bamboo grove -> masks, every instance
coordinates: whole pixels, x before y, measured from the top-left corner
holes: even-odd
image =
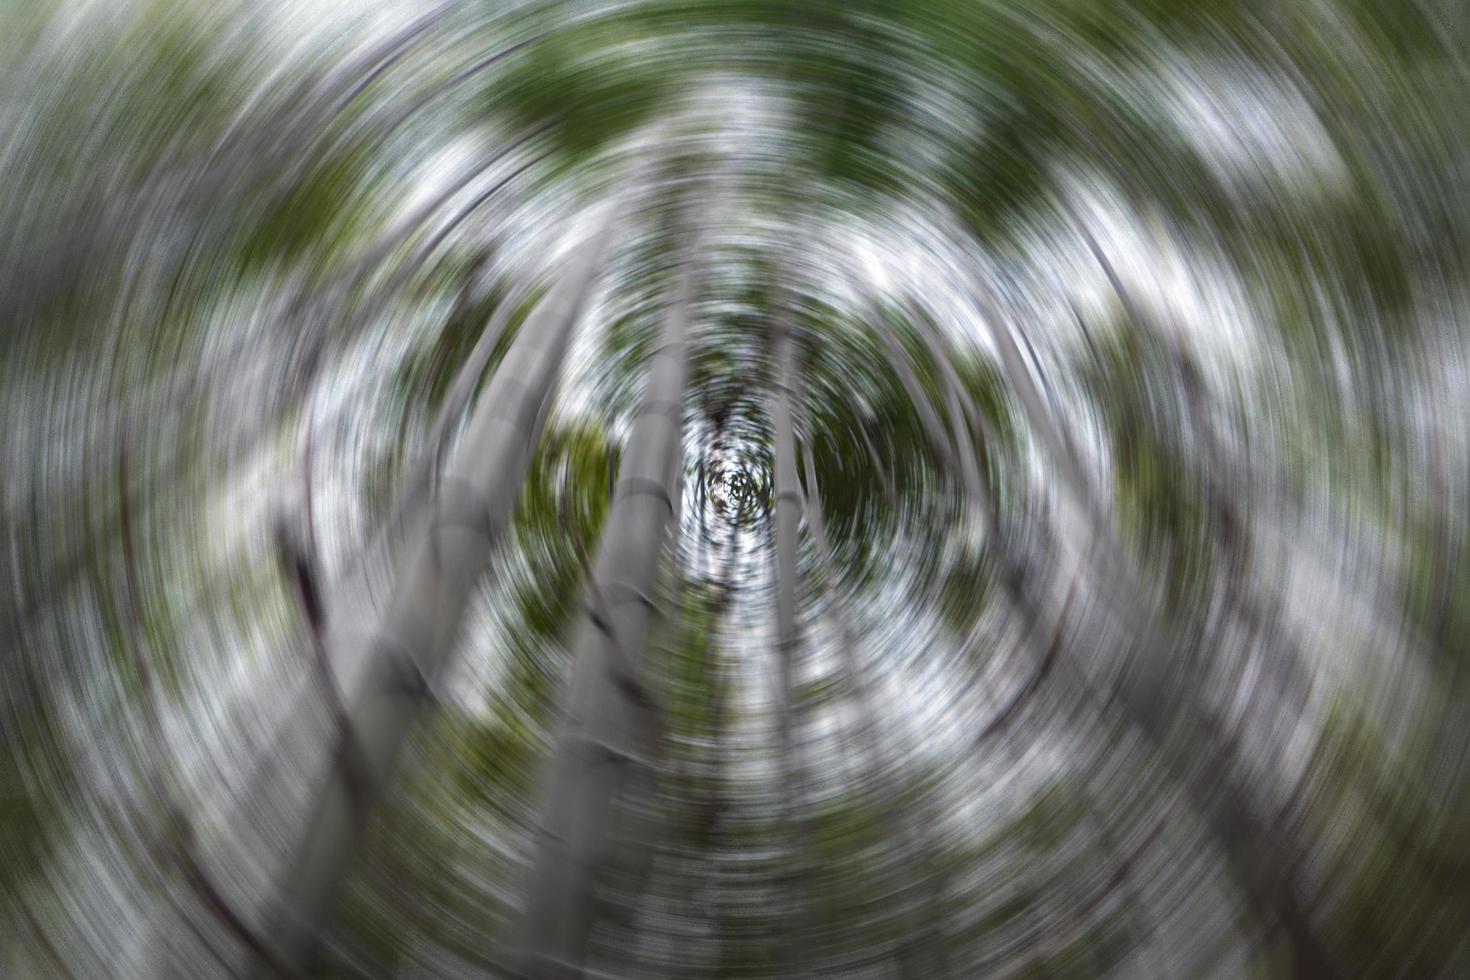
[[[0,890],[6,975],[721,977],[1458,976],[1470,967],[1467,680],[1467,251],[1470,16],[1439,0],[912,2],[397,3],[376,19],[260,5],[144,0],[67,18],[35,2],[1,43],[1,302],[11,329],[0,352],[6,520]]]

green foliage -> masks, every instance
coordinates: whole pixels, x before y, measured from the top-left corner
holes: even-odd
[[[683,66],[660,59],[659,50],[640,29],[636,18],[616,15],[590,18],[570,18],[515,56],[509,67],[497,77],[489,96],[492,105],[510,115],[515,129],[549,126],[549,142],[571,160],[581,159],[646,118],[676,85]],[[547,23],[559,23],[554,15]]]
[[[1100,4],[1087,0],[1036,5],[997,0],[978,3],[930,0],[904,6],[903,26],[919,36],[922,45],[938,59],[934,68],[955,77],[975,122],[950,126],[947,165],[937,179],[948,197],[981,242],[1007,240],[1050,187],[1047,162],[1064,155],[1092,159],[1098,151],[1135,154],[1143,146],[1157,149],[1161,134],[1124,95],[1101,83],[1092,65],[1096,61],[1121,66],[1144,59],[1157,46],[1156,27],[1145,14],[1168,19],[1166,10],[1141,11],[1138,5]],[[1212,6],[1207,17],[1217,20],[1223,13]]]
[[[1052,950],[1016,976],[1028,980],[1085,980],[1107,974],[1110,969],[1123,961],[1129,950],[1121,938],[1121,930],[1105,926],[1097,926],[1080,934],[1059,948]]]
[[[1157,392],[1172,392],[1176,383],[1162,370],[1162,352],[1149,349],[1139,328],[1121,325],[1094,344],[1093,359],[1086,367],[1088,389],[1108,427],[1116,461],[1117,494],[1124,524],[1164,584],[1169,603],[1177,609],[1208,592],[1212,580],[1213,530],[1210,516],[1191,463],[1174,435],[1184,416],[1182,406],[1163,406],[1163,413],[1150,404]]]
[[[806,711],[832,704],[843,696],[845,685],[843,675],[836,673],[830,673],[822,677],[797,686],[792,693],[792,701],[797,711]]]
[[[802,133],[811,135],[806,145],[813,157],[811,165],[823,178],[853,185],[868,192],[895,190],[901,182],[901,172],[891,165],[905,120],[909,84],[904,62],[893,41],[892,24],[885,22],[890,4],[877,0],[809,7],[784,37],[792,46],[783,80],[796,100]]]
[[[458,757],[461,767],[456,783],[467,798],[483,806],[502,807],[509,801],[523,799],[533,789],[542,752],[539,736],[531,731],[520,713],[508,710],[499,714],[495,721],[472,728],[466,733]],[[536,685],[535,675],[519,669],[508,685],[524,696],[526,685]],[[544,691],[524,698],[529,701],[544,700]]]
[[[1435,652],[1441,669],[1456,691],[1465,690],[1470,683],[1470,591],[1464,587],[1470,580],[1470,550],[1461,536],[1446,532],[1450,522],[1427,517],[1415,522],[1410,534],[1403,588],[1403,599],[1410,623]]]
[[[139,181],[161,167],[176,164],[209,148],[249,85],[245,56],[239,48],[221,52],[212,33],[221,27],[221,20],[182,0],[147,0],[136,15],[129,18],[121,34],[100,39],[107,47],[99,53],[100,62],[88,66],[82,85],[110,86],[111,108],[105,139],[121,155],[129,172]],[[86,125],[82,119],[66,120],[66,125]],[[78,101],[71,111],[84,110]]]
[[[1021,845],[1039,854],[1051,853],[1079,824],[1086,812],[1072,789],[1065,782],[1058,782],[1039,795],[1029,808],[1011,825],[1010,834]]]
[[[1167,583],[1170,601],[1177,607],[1206,591],[1208,566],[1206,562],[1208,547],[1203,534],[1205,523],[1198,499],[1178,477],[1184,461],[1164,447],[1162,442],[1148,437],[1142,429],[1132,429],[1122,436],[1119,496],[1124,508],[1125,519],[1138,533],[1142,553],[1160,561],[1149,563],[1158,568]]]
[[[39,882],[55,854],[65,852],[72,829],[66,818],[77,797],[78,777],[66,752],[66,743],[51,680],[36,667],[13,660],[5,672],[6,689],[0,696],[4,748],[0,750],[0,915],[10,927],[18,911],[25,916],[34,909],[18,909],[18,904],[36,901],[32,885]]]
[[[715,591],[691,582],[683,586],[677,623],[671,624],[670,642],[664,654],[668,661],[668,689],[663,707],[665,722],[673,731],[687,733],[695,737],[711,738],[718,734],[722,695],[716,682],[716,649],[718,618]]]
[[[1445,48],[1447,27],[1436,22],[1442,14],[1430,9],[1431,4],[1422,0],[1344,0],[1340,7],[1360,34],[1387,58],[1405,61],[1423,57],[1437,57],[1452,53]]]
[[[993,585],[994,567],[990,561],[961,560],[953,564],[942,578],[937,597],[939,612],[946,626],[958,637],[968,636],[990,595]]]
[[[1357,851],[1338,873],[1343,899],[1334,906],[1333,937],[1364,976],[1438,975],[1455,962],[1464,969],[1463,923],[1470,914],[1470,906],[1461,884],[1470,865],[1470,840],[1458,815],[1463,806],[1463,793],[1452,811],[1442,810],[1429,793],[1441,789],[1422,782],[1416,768],[1389,764],[1388,742],[1362,710],[1344,699],[1334,705],[1308,771],[1317,774],[1310,819],[1336,825],[1337,831],[1374,845]]]
[[[960,475],[947,466],[927,433],[915,404],[892,365],[888,346],[876,332],[893,330],[942,426],[948,417],[937,368],[904,317],[894,309],[879,319],[851,323],[818,321],[812,332],[826,339],[810,349],[802,367],[808,431],[800,434],[810,441],[837,572],[849,584],[870,581],[887,562],[881,551],[895,532],[911,536],[913,547],[937,551],[942,534],[952,526],[958,513]],[[1003,409],[1002,389],[991,369],[963,362],[958,367],[960,379],[992,425],[1004,433],[1011,431]],[[880,459],[871,460],[870,444]],[[854,411],[854,402],[865,410]]]
[[[400,368],[397,386],[406,400],[422,400],[425,417],[434,417],[442,410],[445,398],[488,326],[497,309],[510,298],[504,290],[495,290],[477,298],[473,296],[475,268],[469,268],[459,275],[456,297],[440,329],[430,342],[416,348],[405,360]],[[519,329],[544,295],[544,290],[537,290],[522,298],[520,305],[510,312],[504,329],[493,349],[480,382],[492,376]]]
[[[960,384],[973,402],[980,416],[988,425],[992,434],[1000,443],[990,447],[977,442],[977,450],[983,459],[985,455],[1015,449],[1017,445],[1018,429],[1016,421],[1012,416],[1007,384],[996,362],[976,357],[955,356],[952,362]]]
[[[343,253],[352,236],[354,226],[363,216],[361,202],[368,194],[369,157],[359,149],[313,162],[295,182],[285,188],[265,187],[260,209],[243,224],[244,236],[238,252],[246,269],[268,268],[275,263],[291,263],[310,257],[315,261]]]
[[[530,578],[518,584],[517,604],[523,622],[533,638],[546,641],[560,638],[570,621],[583,582],[583,558],[590,562],[610,504],[610,467],[614,465],[606,435],[597,426],[582,424],[551,429],[543,438],[513,518],[513,532],[531,563]],[[586,553],[578,555],[577,537]]]
[[[43,865],[50,851],[45,832],[45,823],[49,815],[43,802],[37,798],[22,772],[23,760],[8,751],[0,754],[0,902],[7,902],[22,895],[26,879]],[[33,734],[29,740],[34,744],[35,738]]]
[[[876,887],[882,880],[876,864],[890,842],[886,840],[884,818],[866,794],[854,793],[817,807],[810,817],[810,831],[813,851],[811,863],[813,882],[820,920],[837,929],[860,918],[874,900]]]

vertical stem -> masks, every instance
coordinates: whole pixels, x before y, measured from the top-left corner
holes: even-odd
[[[1268,930],[1283,930],[1290,943],[1298,976],[1320,978],[1339,975],[1293,892],[1279,837],[1253,815],[1244,790],[1225,775],[1235,754],[1233,743],[1218,732],[1198,698],[1189,698],[1184,711],[1166,693],[1165,676],[1171,660],[1170,625],[1142,602],[1136,575],[1104,521],[1101,508],[1091,494],[1071,444],[1055,422],[1025,364],[1014,337],[987,290],[982,289],[980,299],[990,333],[1000,351],[1005,369],[1029,421],[1075,502],[1093,522],[1097,580],[1140,642],[1139,662],[1120,681],[1116,700],[1186,794],[1217,840],[1237,885],[1265,919]]]
[[[869,770],[876,776],[896,772],[896,765],[879,734],[880,730],[867,675],[858,657],[858,637],[849,619],[834,602],[842,660],[857,703],[862,742]],[[908,935],[900,947],[900,975],[916,977],[925,975],[926,968],[918,956],[923,940],[928,943],[931,960],[927,968],[929,974],[942,976],[947,973],[947,956],[943,946],[942,917],[936,914],[927,923],[923,922],[916,907],[903,917]],[[812,449],[807,443],[803,448],[803,470],[806,483],[808,528],[829,584],[835,581],[835,567],[826,528]],[[922,868],[925,857],[932,857],[934,849],[923,839],[924,831],[891,804],[880,802],[879,809],[885,832],[895,844],[903,844]]]
[[[647,765],[633,751],[641,719],[649,701],[639,678],[640,662],[653,610],[652,595],[662,546],[675,512],[674,496],[681,450],[682,400],[688,367],[687,337],[692,301],[692,273],[685,271],[648,373],[648,384],[632,430],[594,570],[592,592],[603,600],[584,609],[574,643],[575,659],[548,774],[542,826],[532,870],[527,927],[526,975],[533,978],[577,977],[586,973],[587,944],[595,919],[595,885],[614,848],[610,828],[631,765]]]
[[[400,565],[388,610],[370,635],[366,667],[354,690],[343,695],[346,724],[337,725],[327,776],[316,797],[307,826],[283,878],[272,932],[288,961],[307,973],[325,968],[325,937],[340,893],[375,803],[386,789],[409,733],[431,698],[432,687],[453,650],[463,612],[518,497],[572,332],[586,303],[612,227],[607,220],[576,255],[565,279],[551,292],[520,331],[470,421],[464,439],[448,463],[439,493],[411,530],[409,549]],[[360,644],[363,639],[340,626],[332,641],[341,647]]]
[[[776,581],[777,589],[777,651],[781,689],[777,697],[779,737],[789,801],[786,818],[797,852],[790,862],[788,879],[795,885],[801,876],[801,768],[795,734],[795,665],[800,640],[796,622],[796,586],[799,526],[803,510],[803,498],[797,474],[791,400],[796,374],[795,338],[789,326],[783,325],[777,328],[775,354],[777,375],[770,394],[770,408],[774,432]],[[786,969],[799,973],[804,942],[811,937],[802,936],[804,917],[794,908],[783,933],[782,955]],[[795,902],[795,887],[787,895]]]

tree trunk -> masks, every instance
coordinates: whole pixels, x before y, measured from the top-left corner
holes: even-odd
[[[325,937],[336,901],[375,802],[386,788],[401,750],[453,648],[464,609],[511,514],[533,454],[571,334],[585,306],[611,230],[606,223],[578,251],[562,282],[545,298],[519,332],[499,370],[480,399],[461,442],[449,460],[435,500],[413,523],[388,609],[369,638],[362,674],[342,698],[346,723],[336,732],[329,770],[280,891],[273,935],[287,960],[305,973],[324,969]],[[363,640],[348,624],[336,623],[332,644],[341,653],[332,660],[340,664]]]
[[[797,893],[802,884],[806,847],[801,820],[800,794],[803,784],[800,750],[795,737],[795,665],[800,639],[796,622],[796,592],[799,527],[804,507],[797,471],[791,397],[796,381],[796,342],[791,327],[783,325],[777,329],[775,353],[777,375],[769,398],[774,434],[774,458],[776,499],[774,508],[776,560],[778,669],[782,685],[777,697],[778,733],[785,782],[789,796],[786,817],[794,852],[787,868],[787,897],[794,905],[781,932],[780,962],[792,975],[801,973],[803,963],[802,950],[812,937],[804,934],[808,919]]]
[[[896,773],[897,765],[883,742],[866,674],[859,661],[857,635],[840,606],[834,603],[843,663],[857,703],[862,744],[870,772],[875,775]],[[944,976],[949,972],[942,933],[943,923],[937,909],[932,909],[928,922],[924,921],[919,908],[915,905],[901,917],[907,935],[899,946],[900,974],[905,977]],[[906,845],[916,867],[921,869],[934,858],[934,850],[924,838],[923,826],[934,826],[924,815],[899,812],[892,802],[879,799],[876,803],[887,835],[897,845]],[[813,543],[830,584],[835,582],[835,567],[826,530],[812,449],[809,444],[802,447],[807,499],[807,520]],[[908,883],[910,892],[916,898],[924,883],[921,874]]]
[[[1290,864],[1278,836],[1253,814],[1245,792],[1225,775],[1236,753],[1230,739],[1216,729],[1206,705],[1192,697],[1182,703],[1167,690],[1166,677],[1171,658],[1169,625],[1138,599],[1143,594],[1135,574],[1090,492],[1070,440],[1056,425],[1014,339],[991,298],[982,292],[983,311],[1008,377],[1021,402],[1027,421],[1060,474],[1066,490],[1093,523],[1097,580],[1140,643],[1138,662],[1122,678],[1115,698],[1179,784],[1220,845],[1231,875],[1270,932],[1283,931],[1290,944],[1297,977],[1326,978],[1339,974],[1297,900],[1290,879]],[[999,539],[999,527],[992,527],[992,539]]]
[[[1090,518],[1096,533],[1086,558],[1094,564],[1094,579],[1141,643],[1140,663],[1124,677],[1114,699],[1094,691],[1082,666],[1054,655],[1062,645],[1059,634],[1041,659],[1040,672],[1059,664],[1100,711],[1116,703],[1153,749],[1219,843],[1233,879],[1265,921],[1268,931],[1284,933],[1291,945],[1295,975],[1322,979],[1339,975],[1295,897],[1276,837],[1253,815],[1242,790],[1219,779],[1234,754],[1197,703],[1178,708],[1165,696],[1165,674],[1171,656],[1166,626],[1140,600],[1135,574],[1105,523],[1101,509],[1089,491],[1076,453],[1065,433],[1056,426],[1041,391],[1029,373],[1019,349],[988,294],[981,293],[983,312],[1024,414],[1074,502]],[[956,450],[973,438],[961,418],[953,419],[954,441],[942,428],[898,342],[885,331],[882,338],[895,357],[895,368],[910,398],[916,402],[926,432],[944,464],[960,469],[958,478],[967,495],[978,495],[992,548],[997,548],[1003,588],[1022,614],[1033,643],[1040,646],[1046,633],[1041,610],[1026,587],[1031,564],[1004,535],[997,507],[971,453]],[[984,431],[984,420],[961,386],[943,350],[932,344],[951,407],[958,403],[971,427]],[[994,724],[981,733],[977,745],[997,728]]]
[[[633,751],[644,713],[651,709],[639,678],[639,665],[653,611],[652,597],[661,549],[675,509],[673,497],[681,452],[682,399],[687,373],[687,337],[693,281],[686,270],[648,374],[648,384],[630,436],[574,645],[575,660],[549,770],[543,823],[531,876],[527,931],[526,972],[532,979],[585,976],[588,939],[593,928],[596,880],[610,858],[614,811],[630,765],[638,764]]]

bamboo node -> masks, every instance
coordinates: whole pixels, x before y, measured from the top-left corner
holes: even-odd
[[[683,405],[681,401],[666,399],[648,399],[641,403],[634,413],[634,418],[650,415],[662,415],[677,424],[682,424],[683,416]]]
[[[384,688],[385,693],[403,694],[423,701],[436,702],[440,700],[416,655],[407,645],[391,637],[383,636],[378,639],[384,655],[383,661],[387,671],[387,683]]]
[[[662,501],[672,515],[674,511],[674,504],[669,490],[663,483],[649,478],[625,477],[619,480],[615,488],[615,499],[625,496],[652,496]]]

